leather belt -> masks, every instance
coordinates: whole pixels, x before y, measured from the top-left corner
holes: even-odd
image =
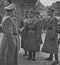
[[[51,27],[49,27],[48,30],[53,30],[53,28]]]
[[[28,29],[28,31],[35,31],[37,29]]]

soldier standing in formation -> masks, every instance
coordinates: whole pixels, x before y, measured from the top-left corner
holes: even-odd
[[[58,28],[58,22],[56,18],[53,13],[54,13],[54,11],[56,10],[51,7],[50,6],[48,12],[48,16],[50,16],[50,17],[47,24],[47,30],[44,44],[42,50],[43,52],[50,53],[50,56],[46,59],[44,60],[53,60],[53,53],[55,56],[55,61],[51,64],[54,65],[59,63],[58,58],[58,44],[57,40],[58,34],[57,32]]]
[[[1,48],[0,61],[0,65],[17,65],[17,45],[15,39],[13,37],[14,33],[13,35],[13,24],[14,24],[12,19],[14,16],[15,4],[11,4],[7,6],[6,5],[5,9],[7,13],[5,17],[3,18],[2,23],[3,37],[1,44]],[[15,34],[17,34],[16,31]]]

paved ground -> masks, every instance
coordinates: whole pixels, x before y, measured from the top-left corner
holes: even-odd
[[[35,62],[30,60],[29,61],[25,59],[29,58],[27,57],[29,56],[24,57],[23,54],[24,54],[24,50],[22,49],[20,49],[20,51],[18,55],[18,65],[51,65],[52,61],[45,61],[44,59],[48,57],[50,55],[42,52],[38,52],[36,56],[36,61]],[[0,33],[0,47],[1,45],[1,41],[3,37],[3,35],[4,34]],[[42,36],[43,41],[44,43],[45,32]],[[59,47],[59,62],[60,60],[60,45]],[[42,47],[44,45],[41,45],[41,49]],[[60,65],[59,63],[58,65]],[[53,59],[54,59],[54,58],[53,57]]]

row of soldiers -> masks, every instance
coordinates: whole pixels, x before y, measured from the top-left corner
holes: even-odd
[[[25,55],[23,56],[29,55],[28,56],[27,60],[31,60],[35,61],[36,52],[39,52],[40,50],[40,44],[42,44],[42,37],[41,39],[42,31],[42,25],[43,25],[42,23],[43,17],[41,17],[39,12],[34,12],[32,11],[28,12],[28,10],[25,14],[25,15],[20,22],[20,27],[19,29],[16,23],[18,21],[15,21],[15,16],[14,18],[15,14],[15,11],[14,13],[16,6],[15,4],[11,4],[7,6],[6,5],[5,9],[7,13],[3,19],[2,22],[3,37],[1,44],[1,49],[0,60],[0,64],[3,65],[15,65],[19,64],[17,62],[17,54],[18,56],[17,52],[18,46],[17,46],[20,42],[18,42],[19,36],[19,32],[17,31],[20,31],[21,38],[21,49],[22,47],[25,51]],[[55,10],[51,8],[48,8],[48,16],[49,18],[46,24],[46,35],[43,47],[41,51],[46,53],[50,53],[50,54],[49,58],[45,59],[46,60],[53,60],[53,53],[55,56],[55,61],[51,64],[54,65],[59,63],[58,58],[58,44],[57,40],[58,41],[57,37],[58,37],[57,31],[58,27],[58,22],[56,18],[53,14],[53,13]],[[28,51],[28,54],[27,53]]]

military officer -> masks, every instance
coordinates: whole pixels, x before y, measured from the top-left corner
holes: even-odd
[[[29,51],[29,58],[28,56],[27,60],[31,60],[35,61],[36,53],[37,51],[38,53],[40,49],[41,37],[40,32],[41,34],[40,29],[41,31],[40,26],[38,20],[33,17],[34,18],[31,18],[30,22],[27,23],[26,30],[26,41],[25,39],[26,45],[25,46],[27,51]],[[35,15],[34,12],[33,14]]]
[[[55,9],[51,7],[47,8],[49,9],[48,12],[48,16],[50,17],[47,24],[47,30],[44,44],[42,50],[43,52],[50,53],[50,56],[46,59],[44,60],[53,60],[53,53],[55,56],[55,61],[51,64],[54,65],[55,65],[59,63],[58,58],[58,44],[57,39],[58,35],[57,32],[58,26],[58,22],[55,16],[54,17],[54,13]]]
[[[3,34],[3,38],[1,44],[1,48],[0,61],[0,65],[17,65],[17,46],[15,41],[13,37],[14,33],[13,35],[13,26],[12,17],[14,16],[13,11],[14,13],[15,7],[16,5],[13,3],[5,7],[6,12],[7,12],[5,16],[2,21],[2,26]]]

